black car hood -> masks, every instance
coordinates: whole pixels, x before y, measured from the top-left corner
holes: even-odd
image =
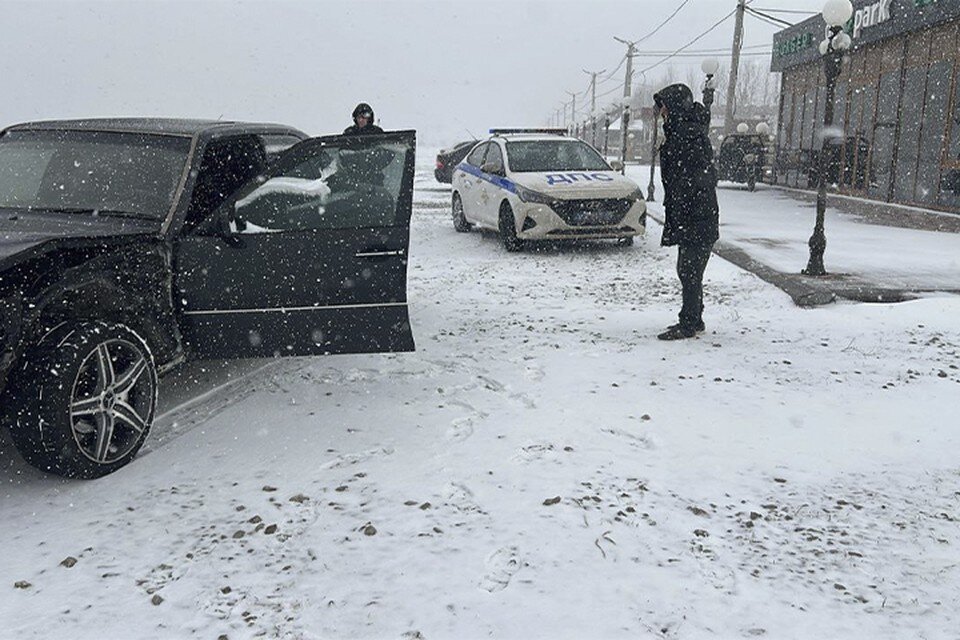
[[[24,212],[0,208],[0,269],[6,268],[15,263],[53,248],[68,245],[72,242],[86,243],[99,238],[160,233],[161,221],[82,214],[61,214],[45,212]]]

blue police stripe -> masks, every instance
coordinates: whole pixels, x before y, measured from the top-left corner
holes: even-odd
[[[516,186],[514,182],[506,178],[482,172],[479,168],[465,162],[458,165],[456,168],[487,182],[512,193],[516,193]]]

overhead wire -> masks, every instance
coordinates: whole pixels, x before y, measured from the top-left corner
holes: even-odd
[[[795,25],[789,22],[754,9],[750,7],[746,7],[746,11],[754,17],[769,23],[773,23],[775,26],[786,27],[791,27]]]
[[[719,20],[706,30],[689,42],[657,62],[641,70],[640,73],[645,73],[668,61],[690,47],[724,23],[736,13],[738,9],[735,9]]]
[[[673,19],[691,0],[684,0],[668,17],[649,33],[637,40],[633,41],[635,45],[648,39],[654,35],[663,27]]]
[[[817,15],[817,12],[808,11],[800,10],[780,9],[764,8],[756,8],[757,11],[760,11],[770,13],[794,14],[801,15],[809,15],[807,16]]]

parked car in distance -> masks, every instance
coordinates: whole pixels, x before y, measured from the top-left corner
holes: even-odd
[[[435,169],[435,177],[438,182],[447,183],[451,183],[454,169],[466,156],[473,147],[477,144],[477,140],[469,140],[456,143],[452,148],[440,150],[437,155]]]
[[[406,270],[414,169],[415,132],[312,138],[288,126],[250,123],[160,119],[99,119],[19,124],[0,131],[0,414],[22,456],[37,468],[67,477],[96,478],[120,468],[134,457],[150,431],[157,402],[158,376],[189,357],[243,358],[338,353],[409,351],[415,348],[407,313]]]
[[[529,241],[597,238],[615,239],[626,245],[632,244],[634,236],[645,233],[646,206],[640,186],[611,167],[596,149],[577,139],[555,134],[510,130],[510,133],[495,133],[487,140],[477,145],[457,167],[453,177],[452,216],[455,229],[460,232],[469,231],[474,225],[497,230],[507,251],[519,251]]]
[[[767,156],[766,145],[768,136],[754,133],[734,133],[723,137],[716,163],[717,167],[718,180],[729,181],[746,184],[751,192],[755,190],[757,182],[763,180],[767,164]]]

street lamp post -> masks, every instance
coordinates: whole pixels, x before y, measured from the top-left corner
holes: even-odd
[[[719,69],[719,62],[715,59],[709,58],[702,61],[701,68],[706,77],[703,87],[703,93],[702,102],[707,109],[710,110],[714,101],[714,96],[716,87],[714,77]]]
[[[611,123],[609,114],[605,114],[604,119],[604,131],[605,129],[604,138],[604,148],[603,146],[604,153],[605,158],[608,153],[609,135],[609,131]]]
[[[651,134],[651,147],[650,174],[648,186],[647,199],[648,202],[655,202],[655,189],[654,178],[656,161],[658,149],[657,146],[658,138],[659,112],[655,107],[654,110]]]
[[[826,276],[823,259],[826,246],[824,223],[826,204],[827,156],[825,152],[828,135],[832,134],[836,80],[840,73],[843,53],[851,47],[851,37],[842,31],[843,26],[853,14],[853,8],[850,0],[828,0],[821,13],[829,29],[827,36],[820,44],[819,51],[823,57],[826,86],[824,118],[818,166],[818,184],[816,218],[814,230],[808,242],[810,253],[807,266],[801,273],[811,276]]]

